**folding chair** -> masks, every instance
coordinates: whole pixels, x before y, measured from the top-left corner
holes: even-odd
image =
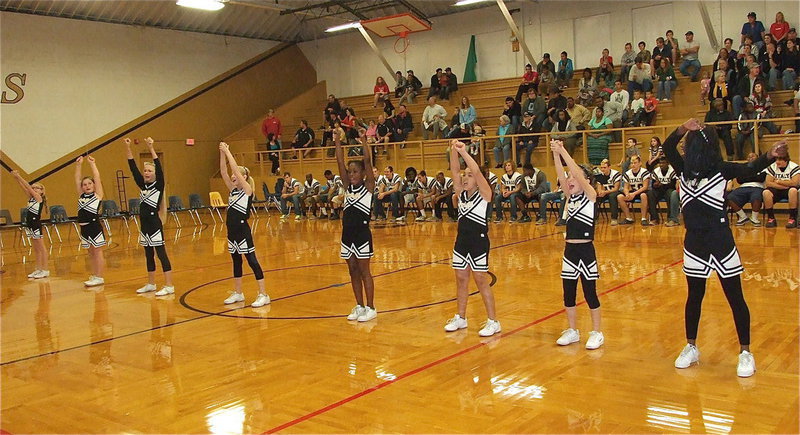
[[[64,243],[62,237],[58,228],[58,224],[67,223],[71,223],[73,228],[75,229],[76,234],[80,234],[76,219],[70,219],[68,216],[64,206],[60,205],[54,205],[50,207],[50,217],[49,224],[54,228],[60,242]],[[68,237],[69,239],[69,232]]]
[[[224,221],[218,208],[226,208],[227,204],[223,201],[222,197],[219,192],[209,192],[210,204],[210,211],[212,215],[215,210],[221,222],[225,222]]]
[[[188,211],[183,205],[182,200],[179,196],[169,196],[168,201],[168,213],[172,216],[176,223],[178,228],[183,227],[177,215],[179,212]],[[194,224],[197,225],[194,215],[190,213],[192,219]]]
[[[210,209],[210,207],[203,204],[200,195],[196,193],[191,193],[189,196],[189,213],[195,215],[199,224],[203,224],[202,220],[200,217],[198,210],[203,209]],[[216,222],[216,218],[214,216],[212,211],[211,215],[213,220]]]

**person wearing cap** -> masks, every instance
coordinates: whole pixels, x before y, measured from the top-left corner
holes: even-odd
[[[538,130],[534,122],[533,112],[525,112],[523,116],[523,121],[518,130],[518,134],[526,136],[516,136],[516,158],[517,166],[523,166],[520,162],[522,150],[525,150],[525,163],[530,165],[533,151],[539,143],[539,137],[533,134]]]
[[[743,24],[741,32],[741,43],[744,44],[746,35],[751,37],[753,44],[757,46],[760,52],[763,48],[763,37],[765,33],[765,27],[761,21],[757,21],[757,17],[755,12],[750,12],[747,16],[747,22]]]
[[[701,65],[698,58],[699,50],[699,44],[694,39],[694,35],[692,31],[688,31],[685,35],[686,41],[686,45],[680,49],[681,57],[681,63],[679,69],[684,76],[691,76],[691,81],[696,82],[701,69]],[[689,74],[689,67],[694,67],[693,71]]]
[[[554,77],[556,72],[555,64],[551,61],[549,53],[544,53],[542,60],[538,63],[536,68],[537,72],[541,77],[544,69],[549,69]]]
[[[541,126],[547,131],[551,130],[554,123],[557,110],[567,109],[567,99],[562,95],[562,91],[556,85],[549,88],[549,96],[547,106],[547,117]]]
[[[800,39],[798,37],[796,29],[792,27],[789,29],[785,39],[779,42],[779,47],[782,54],[787,48],[787,44],[789,40],[793,40],[796,47],[800,47]]]

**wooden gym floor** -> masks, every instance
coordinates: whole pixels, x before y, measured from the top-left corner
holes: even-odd
[[[601,220],[596,240],[601,276],[599,283],[606,343],[600,350],[586,351],[582,344],[559,348],[554,342],[565,327],[559,274],[564,235],[554,225],[492,224],[490,264],[503,334],[483,340],[476,333],[486,315],[478,295],[470,296],[468,330],[446,335],[442,326],[455,312],[453,272],[449,266],[455,223],[430,223],[374,227],[377,320],[360,325],[343,319],[354,304],[346,266],[338,257],[340,221],[283,222],[274,217],[254,223],[257,253],[265,272],[272,305],[259,309],[221,304],[231,287],[231,267],[222,226],[168,230],[168,247],[176,281],[176,295],[162,299],[134,293],[145,281],[144,253],[118,221],[113,223],[105,287],[89,291],[81,285],[88,275],[86,253],[76,251],[76,236],[52,248],[50,279],[35,281],[24,278],[32,269],[32,256],[6,233],[2,282],[2,430],[14,433],[223,433],[528,432],[631,432],[798,433],[798,232],[784,229],[733,228],[745,265],[744,288],[752,316],[752,346],[758,370],[753,378],[736,378],[738,347],[731,314],[716,278],[709,283],[700,329],[701,365],[678,371],[672,363],[684,344],[683,312],[686,290],[681,268],[683,227],[611,227]],[[582,343],[591,327],[587,307],[579,305]],[[252,275],[244,276],[248,304],[257,295]]]

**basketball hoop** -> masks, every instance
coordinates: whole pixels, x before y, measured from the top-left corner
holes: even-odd
[[[361,25],[375,34],[381,37],[397,36],[397,39],[394,44],[394,51],[399,54],[404,53],[410,45],[408,35],[412,33],[430,30],[431,28],[428,24],[410,13],[405,13],[362,21]]]
[[[394,44],[394,50],[397,54],[401,54],[405,52],[408,48],[410,44],[408,37],[409,31],[403,31],[398,33],[398,38]]]

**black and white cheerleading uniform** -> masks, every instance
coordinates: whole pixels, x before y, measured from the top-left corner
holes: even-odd
[[[78,222],[80,226],[80,231],[81,247],[85,248],[94,247],[101,247],[107,244],[106,240],[100,219],[99,212],[101,205],[101,201],[97,196],[95,192],[89,194],[85,193],[81,194],[78,201]]]
[[[800,172],[800,165],[792,161],[789,161],[786,167],[782,169],[777,166],[777,162],[771,164],[766,170],[767,174],[773,177],[775,181],[789,181]],[[769,188],[768,190],[773,193],[774,202],[776,202],[789,199],[789,189],[781,189]],[[800,187],[799,185],[794,187]]]
[[[228,250],[230,254],[249,254],[254,252],[255,248],[252,235],[251,230],[247,221],[249,219],[252,201],[252,195],[247,195],[243,189],[234,188],[229,195],[226,219]]]
[[[452,267],[458,270],[465,270],[469,267],[472,271],[487,272],[490,243],[488,235],[488,222],[491,211],[490,204],[481,195],[478,189],[471,195],[465,190],[459,195],[457,236],[453,252]]]
[[[150,183],[146,183],[137,166],[135,160],[128,159],[129,166],[133,177],[137,185],[140,189],[140,225],[139,244],[144,247],[150,247],[163,246],[165,243],[163,231],[163,225],[159,215],[158,211],[163,201],[165,183],[162,169],[159,158],[153,160],[155,168],[155,180]]]
[[[599,279],[598,267],[595,250],[593,243],[594,231],[595,202],[589,199],[584,192],[577,194],[570,195],[567,206],[566,229],[566,240],[588,240],[588,242],[576,243],[566,242],[562,265],[561,277],[565,279],[576,280],[581,276],[587,280],[595,280]]]
[[[623,177],[625,181],[629,187],[629,192],[632,193],[642,188],[645,180],[651,178],[651,173],[646,169],[641,166],[638,172],[634,173],[633,168],[626,171]],[[636,196],[637,197],[645,193],[644,191]]]
[[[687,276],[706,279],[714,269],[720,278],[729,278],[743,273],[743,266],[729,226],[725,201],[726,186],[729,179],[754,175],[768,166],[769,162],[765,153],[752,162],[744,164],[721,161],[711,171],[709,176],[700,180],[685,178],[683,157],[677,152],[676,147],[682,136],[675,130],[664,143],[664,152],[680,177],[680,190],[679,195],[686,231],[684,242],[684,258],[683,271]]]
[[[374,255],[371,231],[369,225],[373,200],[373,195],[363,183],[357,186],[349,185],[346,190],[345,200],[343,206],[342,224],[343,228],[342,232],[340,258],[348,259],[354,256],[358,259],[368,259]]]
[[[37,202],[32,196],[28,201],[26,208],[27,212],[25,221],[23,224],[27,236],[32,239],[43,239],[42,231],[41,214],[44,202]]]

